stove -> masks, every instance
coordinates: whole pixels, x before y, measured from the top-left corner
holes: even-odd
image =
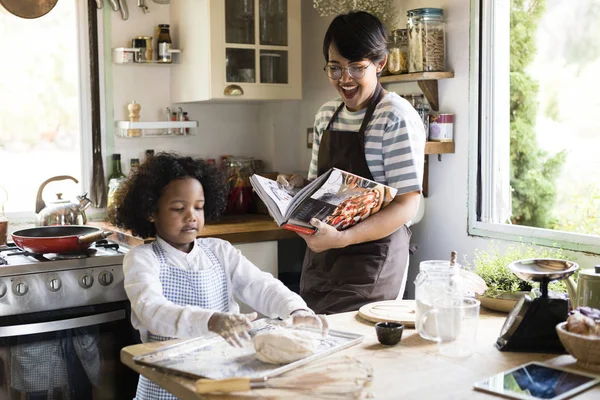
[[[0,317],[4,316],[92,305],[122,301],[127,299],[124,289],[122,265],[124,255],[129,251],[127,247],[108,240],[101,240],[90,246],[86,252],[74,254],[33,254],[20,250],[13,242],[0,247]]]

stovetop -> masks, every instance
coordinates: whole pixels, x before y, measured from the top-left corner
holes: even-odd
[[[12,243],[0,247],[0,317],[35,312],[58,310],[73,307],[77,307],[128,300],[123,285],[123,259],[129,248],[107,240],[103,240],[91,245],[87,252],[80,254],[30,254],[19,249]]]
[[[57,254],[53,253],[39,254],[31,253],[21,250],[13,243],[9,243],[0,247],[0,276],[15,275],[19,275],[31,273],[94,267],[121,264],[124,256],[127,252],[128,248],[115,242],[107,240],[101,240],[91,245],[85,252],[70,254]]]

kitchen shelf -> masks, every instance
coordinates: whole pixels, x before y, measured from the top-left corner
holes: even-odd
[[[432,154],[450,154],[455,152],[455,146],[454,142],[439,142],[427,141],[425,147],[425,155]]]
[[[112,60],[114,64],[123,65],[172,65],[174,62],[164,62],[157,60],[149,60],[141,62],[137,62],[133,60],[133,53],[140,51],[140,48],[112,48]],[[123,52],[126,51],[132,55],[132,60],[125,60],[120,52]],[[170,49],[169,52],[173,54],[181,53],[181,49]]]
[[[121,137],[133,138],[140,137],[183,137],[193,135],[195,134],[190,131],[197,129],[199,125],[199,121],[155,121],[141,122],[119,121],[115,121],[115,125]],[[141,136],[129,136],[127,131],[131,129],[137,129],[141,130]],[[166,133],[169,129],[173,129],[176,133],[178,129],[186,129],[190,130],[188,133],[182,134],[171,133],[171,134]]]
[[[444,71],[442,72],[424,72],[383,76],[379,79],[382,84],[400,83],[409,82],[417,82],[417,83],[424,94],[433,111],[439,111],[438,89],[438,85],[437,81],[441,79],[448,79],[454,77],[454,71]]]

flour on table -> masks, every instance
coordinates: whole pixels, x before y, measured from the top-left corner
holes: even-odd
[[[287,364],[315,354],[318,350],[320,341],[316,334],[308,331],[276,327],[278,328],[258,333],[253,338],[253,342],[256,353],[256,357],[261,361],[272,364]]]

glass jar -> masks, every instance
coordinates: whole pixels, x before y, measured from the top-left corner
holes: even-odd
[[[408,21],[407,25],[408,31],[409,61],[409,72],[438,71],[445,71],[445,31],[443,19],[443,9],[437,8],[420,8],[407,11]]]
[[[408,36],[407,29],[398,29],[393,31],[388,42],[388,55],[387,68],[390,74],[400,74],[408,72]]]
[[[450,265],[450,261],[440,260],[432,260],[420,262],[420,271],[415,280],[415,303],[416,301],[415,315],[416,327],[420,336],[429,340],[435,340],[435,338],[430,337],[424,332],[435,332],[435,319],[433,318],[427,320],[422,330],[419,330],[419,321],[422,315],[433,308],[434,300],[441,297],[450,297],[461,296],[463,293],[459,272],[460,265],[457,263]],[[433,324],[433,326],[428,325]]]
[[[254,159],[249,157],[228,157],[223,162],[223,168],[226,178],[228,186],[228,190],[227,207],[226,212],[232,214],[247,213],[253,211],[254,206],[252,194],[252,187],[249,180],[250,176],[254,174]]]

